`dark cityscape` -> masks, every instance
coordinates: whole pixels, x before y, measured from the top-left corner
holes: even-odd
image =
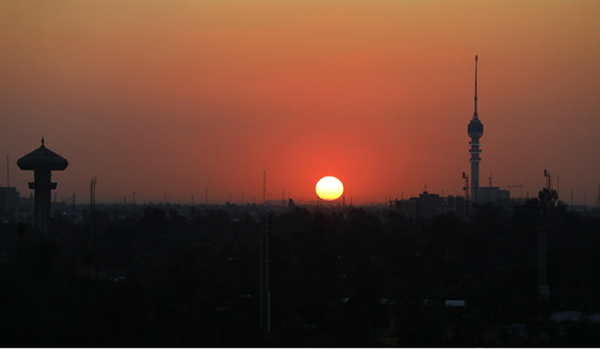
[[[425,191],[418,197],[365,207],[325,201],[312,205],[296,205],[293,200],[255,204],[104,204],[95,202],[96,178],[91,180],[89,204],[51,201],[50,169],[63,171],[69,163],[43,145],[17,162],[22,169],[42,172],[30,186],[35,190],[34,199],[7,195],[12,188],[3,187],[0,256],[2,347],[362,347],[595,346],[600,339],[600,259],[595,253],[599,247],[600,208],[596,207],[572,208],[559,199],[547,171],[547,185],[537,197],[524,200],[499,197],[494,200],[439,196]]]
[[[600,3],[533,0],[528,2],[424,1],[287,2],[273,1],[54,1],[25,0],[16,2],[0,1],[0,154],[6,155],[6,175],[0,175],[0,346],[10,348],[189,348],[564,347],[600,347],[600,197],[599,138],[600,47],[596,38],[600,28]]]

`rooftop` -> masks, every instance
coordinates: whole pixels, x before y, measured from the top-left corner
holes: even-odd
[[[68,161],[64,158],[45,147],[43,137],[39,148],[20,158],[17,162],[17,164],[21,170],[64,170],[68,165]]]

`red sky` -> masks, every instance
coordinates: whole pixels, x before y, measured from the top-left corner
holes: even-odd
[[[43,133],[47,146],[71,162],[66,171],[54,173],[59,198],[76,194],[79,202],[89,201],[89,180],[97,175],[97,198],[101,201],[119,201],[137,191],[136,201],[160,201],[166,193],[168,201],[203,201],[206,181],[209,189],[209,202],[225,202],[231,193],[233,202],[262,200],[263,170],[267,172],[267,199],[280,199],[282,190],[296,201],[316,198],[314,187],[320,177],[332,174],[344,182],[347,203],[352,196],[354,204],[418,195],[427,183],[428,192],[462,195],[462,171],[470,172],[467,127],[473,113],[474,55],[479,54],[479,115],[485,127],[482,143],[481,184],[486,186],[491,173],[494,185],[524,185],[523,195],[534,196],[544,185],[543,168],[560,177],[560,196],[569,204],[572,189],[576,204],[595,204],[600,177],[600,1],[578,1],[332,1],[204,1],[39,1],[0,1],[0,154],[10,156],[10,184],[26,196],[33,173],[19,170],[15,160],[38,147]]]

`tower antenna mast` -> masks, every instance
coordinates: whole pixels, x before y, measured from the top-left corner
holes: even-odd
[[[477,77],[478,55],[476,55],[475,58],[475,87],[474,106],[474,119],[478,119],[477,106],[478,99],[477,94]]]

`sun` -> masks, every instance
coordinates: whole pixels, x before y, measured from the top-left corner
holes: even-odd
[[[317,195],[322,199],[330,201],[338,199],[342,194],[344,190],[343,184],[340,180],[335,177],[331,176],[326,176],[321,179],[317,182],[315,190]]]

